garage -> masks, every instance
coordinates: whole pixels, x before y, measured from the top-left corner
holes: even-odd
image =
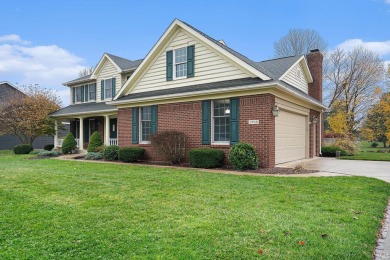
[[[278,164],[291,161],[302,159],[306,158],[306,116],[297,114],[283,110],[276,119],[275,124],[275,163]]]

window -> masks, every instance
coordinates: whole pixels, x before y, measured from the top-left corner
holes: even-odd
[[[183,47],[185,48],[182,48],[174,50],[174,65],[175,73],[174,71],[175,78],[182,78],[187,77],[187,47]]]
[[[108,79],[104,81],[104,89],[105,99],[111,99],[112,97],[112,79]]]
[[[230,138],[230,101],[229,99],[225,99],[223,100],[214,100],[212,103],[212,142],[215,143],[229,144]]]
[[[141,143],[145,143],[149,142],[149,140],[151,133],[151,107],[149,106],[147,107],[141,107],[140,110],[140,139]]]
[[[82,92],[82,88],[80,87],[76,87],[75,90],[75,97],[76,103],[83,102],[82,97],[83,97]]]
[[[90,84],[88,85],[89,93],[89,100],[96,100],[96,84],[94,83],[95,84]]]

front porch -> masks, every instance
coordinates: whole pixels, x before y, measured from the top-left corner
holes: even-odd
[[[89,142],[91,136],[95,131],[99,132],[102,138],[104,145],[118,145],[117,132],[117,114],[108,114],[106,115],[94,115],[82,117],[77,117],[73,118],[69,117],[56,119],[56,134],[54,138],[54,144],[56,148],[61,148],[65,137],[68,132],[61,131],[60,126],[63,122],[67,122],[70,126],[70,131],[74,136],[76,140],[78,150],[87,150]]]

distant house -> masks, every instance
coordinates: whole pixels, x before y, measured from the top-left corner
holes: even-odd
[[[322,54],[316,49],[305,55],[293,56],[257,62],[248,58],[227,46],[223,41],[216,40],[185,22],[175,19],[143,60],[130,60],[105,53],[100,60],[92,74],[64,83],[69,89],[71,98],[69,106],[55,112],[51,116],[59,121],[68,121],[71,125],[71,130],[77,139],[79,149],[86,149],[91,133],[98,131],[103,135],[105,145],[134,146],[145,147],[149,160],[158,160],[151,150],[150,136],[160,131],[177,130],[186,133],[189,138],[189,148],[209,147],[228,151],[231,146],[239,142],[248,142],[255,146],[262,167],[272,167],[279,163],[319,156],[322,136],[322,112],[326,108],[322,103]],[[63,140],[57,135],[55,146],[61,146]]]
[[[2,81],[4,82],[0,82],[0,106],[7,106],[7,100],[18,98],[22,98],[25,94],[19,90],[13,85],[6,81]],[[20,144],[20,140],[16,136],[12,135],[0,135],[0,150],[8,150],[12,149],[15,145]],[[46,136],[42,136],[35,139],[32,146],[36,149],[43,149],[44,145],[49,144],[53,144],[54,141],[53,137]]]

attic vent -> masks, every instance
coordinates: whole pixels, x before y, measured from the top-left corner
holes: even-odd
[[[223,41],[225,40],[218,40],[218,42],[226,46],[227,46],[225,42]]]
[[[301,78],[301,70],[299,69],[297,69],[296,74],[296,78],[299,79]]]

